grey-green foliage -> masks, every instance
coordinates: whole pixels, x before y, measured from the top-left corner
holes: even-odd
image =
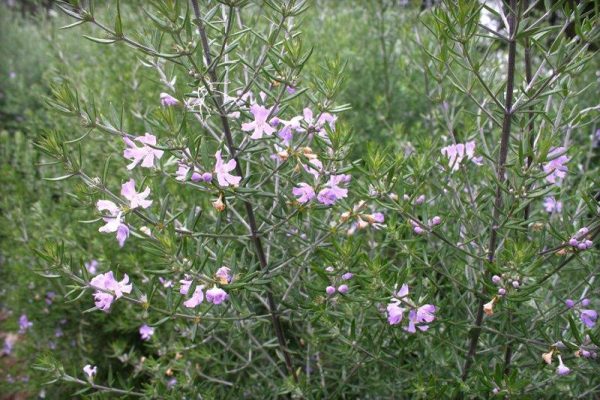
[[[48,347],[48,339],[63,313],[70,313],[67,337],[75,340],[75,353],[66,339],[58,341],[59,350],[41,357],[37,366],[53,384],[44,389],[50,397],[61,398],[82,388],[99,397],[113,398],[87,384],[80,369],[88,362],[100,366],[96,384],[153,397],[272,398],[284,393],[311,398],[411,398],[488,397],[496,387],[504,397],[594,397],[599,384],[597,362],[572,356],[579,346],[598,345],[598,328],[585,330],[576,313],[563,307],[564,299],[589,297],[598,309],[597,250],[576,253],[558,249],[581,225],[598,231],[596,146],[593,137],[597,119],[596,54],[560,32],[565,17],[575,18],[562,2],[554,10],[563,19],[551,26],[543,11],[528,11],[529,18],[521,21],[517,45],[515,96],[522,108],[512,115],[506,181],[498,184],[497,171],[506,81],[507,44],[476,24],[482,11],[476,2],[452,2],[424,12],[385,1],[316,2],[296,18],[290,31],[303,30],[303,49],[315,48],[296,83],[307,92],[287,103],[289,112],[300,113],[303,106],[331,107],[316,88],[331,77],[324,65],[346,65],[336,104],[350,103],[352,109],[340,114],[338,131],[353,131],[354,153],[364,161],[354,164],[350,200],[332,212],[285,203],[290,190],[276,197],[265,197],[274,187],[265,183],[262,193],[226,191],[228,212],[216,214],[210,205],[219,193],[174,182],[171,163],[149,173],[133,171],[137,181],[151,186],[156,208],[146,216],[152,221],[163,220],[162,210],[199,234],[219,232],[218,238],[198,239],[177,234],[180,224],[153,228],[157,241],[132,236],[123,250],[116,250],[115,239],[98,234],[99,221],[88,225],[77,222],[97,217],[92,204],[131,176],[122,157],[123,143],[114,132],[155,133],[166,147],[193,146],[202,165],[210,169],[213,151],[219,146],[191,114],[158,106],[158,93],[168,91],[181,100],[200,85],[185,68],[157,61],[118,42],[107,46],[82,39],[82,34],[105,40],[112,38],[89,23],[58,33],[55,23],[15,24],[41,39],[22,43],[23,55],[48,58],[47,67],[32,63],[46,77],[41,92],[53,92],[49,103],[71,115],[64,118],[39,107],[34,115],[45,122],[32,131],[45,151],[43,162],[57,156],[70,173],[85,173],[83,182],[40,183],[35,174],[51,177],[66,174],[58,165],[39,171],[30,160],[41,156],[21,135],[3,131],[4,151],[15,160],[4,164],[2,184],[11,195],[2,197],[3,253],[7,255],[5,302],[17,312],[27,312],[36,324],[26,345],[16,347],[18,356],[29,360]],[[228,309],[205,309],[197,322],[180,304],[179,290],[162,288],[158,276],[177,281],[188,271],[208,280],[221,263],[235,270]],[[133,40],[168,53],[181,50],[141,10],[160,16],[159,7],[180,4],[183,17],[187,2],[154,1],[149,4],[121,2],[123,32]],[[88,310],[93,304],[82,262],[99,257],[103,270],[129,274],[135,287],[132,301],[118,300],[109,314]],[[399,326],[388,326],[384,312],[396,285],[409,283],[414,301],[435,304],[439,311],[428,331],[410,335]],[[250,197],[263,228],[285,221],[275,237],[264,235],[272,249],[271,258],[293,262],[271,274],[261,273],[245,228],[229,210],[245,213],[241,199]],[[299,383],[290,378],[263,299],[269,289],[279,302],[282,323]],[[569,174],[560,187],[548,185],[541,170],[550,147],[569,145]],[[495,315],[483,318],[480,336],[473,342],[477,314],[497,289],[489,278],[500,273],[522,284],[495,306]],[[483,166],[467,163],[451,174],[441,147],[474,139]],[[232,53],[231,81],[240,80],[238,58],[250,64],[259,57],[262,40],[246,32]],[[533,71],[544,62],[555,67],[559,78],[544,85],[545,71],[525,94],[524,37],[530,38]],[[356,218],[362,213],[385,211],[386,226],[378,232],[370,227],[346,237],[343,210]],[[239,14],[245,25],[259,32],[277,17],[265,2],[250,2]],[[224,5],[200,2],[208,29],[215,55],[223,36]],[[572,374],[557,378],[556,365],[544,366],[540,356],[560,340],[568,347],[560,352]],[[353,271],[350,295],[327,299],[324,289],[340,272]],[[494,262],[487,261],[497,186],[503,199]],[[251,166],[250,186],[263,180],[269,161],[258,158],[260,147],[244,158]],[[111,30],[115,28],[116,2],[96,5],[96,18]],[[579,33],[597,42],[597,16],[579,13]],[[42,299],[50,286],[61,294],[52,309],[52,317],[44,315]],[[254,90],[272,90],[276,56]],[[542,203],[548,194],[563,202],[563,213],[546,214]],[[156,326],[152,342],[140,342],[137,330],[142,321]],[[461,380],[470,343],[477,349],[466,381]],[[15,88],[21,103],[39,104],[41,98]],[[298,182],[297,171],[287,171],[279,177],[287,185]],[[32,278],[31,265],[61,279]],[[222,131],[214,111],[208,114],[209,128]],[[422,223],[429,233],[423,236],[413,234],[413,224]],[[443,224],[430,230],[425,224],[438,214]],[[388,77],[383,77],[382,42],[386,47]],[[351,212],[359,200],[367,201],[364,211]],[[201,66],[202,48],[196,46],[193,57]],[[29,388],[38,388],[40,375],[33,375]],[[150,308],[134,301],[147,294]],[[174,391],[165,386],[173,376],[178,380]],[[89,132],[81,142],[60,146]],[[531,131],[535,136],[534,149],[527,145]],[[233,121],[235,139],[244,137]],[[102,178],[102,185],[89,185],[95,176]],[[274,198],[279,203],[273,214],[268,214]],[[298,250],[314,249],[296,260]],[[421,194],[427,195],[425,204],[415,204]],[[334,275],[324,270],[329,264],[336,267]],[[507,348],[512,355],[505,374]],[[23,231],[32,243],[23,246]],[[175,91],[167,90],[176,75]],[[138,228],[143,222],[128,216]],[[16,331],[15,314],[9,329]],[[19,83],[28,87],[36,78]]]

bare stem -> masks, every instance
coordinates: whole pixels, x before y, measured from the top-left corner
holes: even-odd
[[[493,263],[495,258],[497,248],[499,223],[502,206],[502,186],[505,182],[506,162],[508,153],[511,130],[511,125],[513,113],[512,107],[514,83],[516,50],[516,34],[518,25],[516,0],[511,0],[510,2],[508,22],[509,26],[509,41],[507,75],[506,92],[504,108],[504,113],[501,136],[500,149],[496,170],[496,175],[498,183],[495,196],[492,224],[490,230],[490,239],[487,257],[488,262]],[[468,351],[463,370],[462,377],[463,382],[467,379],[474,359],[480,335],[483,321],[483,308],[485,301],[485,289],[484,289],[478,303],[478,307],[476,316],[474,326],[471,330],[471,336]],[[484,272],[484,279],[487,274]]]
[[[298,383],[298,380],[287,346],[285,337],[278,313],[277,305],[274,299],[271,286],[267,285],[267,301],[272,323],[278,342],[280,348],[282,352],[289,375]],[[200,33],[201,41],[205,59],[210,79],[214,83],[218,82],[215,70],[216,65],[212,62],[210,52],[208,40],[197,0],[191,0],[195,15],[195,21]],[[244,200],[244,204],[251,232],[251,237],[261,268],[264,272],[268,272],[269,268],[266,259],[261,239],[258,233],[257,225],[255,215],[251,203]],[[213,96],[213,99],[218,109],[227,145],[232,158],[236,161],[236,173],[243,178],[243,171],[239,160],[237,156],[229,123],[225,112],[223,109],[223,101],[217,90]]]

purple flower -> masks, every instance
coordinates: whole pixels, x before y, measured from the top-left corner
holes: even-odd
[[[350,280],[353,276],[354,275],[350,272],[347,272],[342,275],[342,279],[345,280]]]
[[[196,286],[195,290],[191,298],[187,300],[183,303],[185,307],[190,308],[194,308],[203,302],[204,299],[203,286]]]
[[[136,192],[135,187],[135,179],[130,179],[127,183],[122,184],[121,191],[121,195],[127,199],[130,203],[129,207],[132,209],[139,207],[146,209],[152,204],[152,200],[146,200],[150,193],[150,188],[147,186],[143,192]]]
[[[327,286],[326,288],[326,292],[329,296],[333,295],[336,291],[335,287],[331,286]]]
[[[590,300],[587,298],[585,298],[581,300],[581,305],[584,307],[588,307],[590,304]]]
[[[497,285],[501,283],[502,279],[500,276],[496,275],[492,276],[492,282]]]
[[[83,371],[85,372],[89,379],[93,379],[93,378],[97,373],[97,367],[89,364],[88,364],[83,367]]]
[[[154,160],[161,158],[164,152],[161,150],[155,149],[150,146],[155,146],[157,142],[156,137],[157,136],[147,133],[142,137],[138,137],[133,140],[142,143],[143,147],[138,147],[132,140],[127,137],[123,137],[128,148],[124,150],[123,156],[133,162],[126,167],[130,170],[136,167],[141,161],[141,167],[148,168],[154,167]]]
[[[254,117],[254,121],[249,123],[243,123],[241,127],[243,131],[247,132],[252,131],[251,139],[261,139],[264,134],[269,136],[273,134],[276,130],[266,121],[271,111],[272,110],[265,107],[255,103],[250,107],[250,111]]]
[[[286,87],[286,91],[290,94],[295,94],[296,92],[296,88],[292,86],[287,85],[289,86]]]
[[[97,267],[99,266],[99,262],[96,260],[94,259],[89,262],[84,263],[84,265],[87,270],[90,274],[95,275],[97,272]]]
[[[179,102],[177,99],[168,94],[163,92],[164,93],[160,93],[160,101],[162,105],[166,107],[170,106],[174,106],[178,104]]]
[[[220,304],[228,299],[228,294],[222,289],[215,286],[212,288],[207,290],[206,293],[206,300],[216,305]]]
[[[224,285],[230,283],[232,279],[231,271],[230,268],[226,267],[227,266],[222,266],[216,271],[215,275],[219,280],[220,283]]]
[[[46,293],[46,297],[45,300],[46,304],[51,305],[53,301],[53,300],[56,296],[56,293],[53,291],[49,291]]]
[[[238,186],[241,180],[241,177],[231,175],[229,172],[235,169],[237,164],[235,159],[230,160],[226,163],[224,163],[221,157],[221,152],[220,150],[215,153],[216,162],[215,167],[215,171],[219,185],[223,187],[231,186]]]
[[[142,340],[146,340],[144,341],[150,340],[154,333],[154,328],[151,327],[145,324],[144,324],[139,328],[139,332]]]
[[[430,224],[432,226],[436,226],[440,224],[441,224],[441,217],[437,216],[435,216],[431,219]]]
[[[164,279],[163,277],[159,277],[159,281],[163,286],[164,288],[168,288],[173,286],[173,282],[170,280]]]
[[[176,378],[172,378],[167,381],[167,387],[168,389],[172,389],[177,383],[177,382]]]
[[[583,323],[589,328],[593,328],[595,325],[598,315],[596,311],[595,310],[587,309],[583,309],[580,313],[580,318]]]
[[[115,280],[112,270],[104,274],[99,274],[90,281],[90,286],[93,288],[98,289],[93,295],[96,307],[103,311],[108,311],[113,301],[123,296],[123,293],[131,294],[132,288],[132,284],[129,283],[129,278],[127,274],[124,274],[124,278],[120,281]]]
[[[499,288],[498,291],[498,295],[500,296],[504,296],[506,293],[506,289],[504,288]]]
[[[424,203],[426,199],[426,196],[424,195],[420,195],[415,199],[415,203],[416,205],[420,205]]]
[[[570,161],[569,157],[565,155],[567,149],[564,147],[558,147],[550,150],[548,157],[549,161],[543,165],[543,171],[547,174],[546,179],[547,182],[558,185],[562,179],[566,177],[566,173],[568,172],[568,168],[564,164]]]
[[[333,205],[338,199],[347,198],[348,190],[339,186],[340,183],[348,183],[351,179],[350,175],[340,174],[342,175],[331,175],[329,180],[326,184],[326,188],[320,191],[317,196],[318,201],[323,204],[328,205]]]
[[[427,324],[431,323],[435,318],[434,314],[436,311],[436,307],[430,304],[426,304],[416,309],[412,309],[409,313],[409,323],[405,330],[410,333],[416,333],[416,328],[422,331],[426,331],[429,327]]]
[[[310,201],[315,198],[315,192],[313,188],[306,183],[302,182],[298,184],[298,187],[294,187],[292,190],[293,195],[298,197],[297,200],[299,203],[304,204]]]
[[[28,320],[28,318],[26,314],[22,314],[19,319],[19,334],[25,334],[27,330],[33,326],[32,322]]]
[[[348,285],[344,284],[341,284],[337,289],[339,293],[346,294],[349,290],[349,289]]]
[[[557,201],[553,196],[550,196],[545,198],[544,203],[544,208],[546,212],[551,213],[555,212],[559,214],[562,210],[562,203],[561,201]]]
[[[180,280],[181,285],[180,290],[180,294],[185,295],[187,295],[189,291],[190,287],[192,283],[192,280],[185,278],[187,279]]]
[[[384,223],[385,219],[384,214],[380,212],[377,212],[370,215],[370,216],[373,223],[382,224]]]
[[[400,301],[397,299],[393,299],[387,306],[387,317],[389,325],[394,325],[398,324],[402,321],[405,309],[400,306]]]
[[[558,357],[559,361],[559,365],[556,370],[557,375],[562,376],[567,375],[572,371],[566,366],[565,366],[560,355]]]
[[[129,228],[123,222],[123,213],[117,205],[111,201],[107,200],[99,200],[97,203],[97,209],[100,211],[108,211],[109,214],[102,219],[107,223],[105,225],[99,228],[99,232],[108,233],[117,232],[116,236],[120,246],[123,247],[125,241],[129,235]]]
[[[185,181],[187,178],[189,172],[192,167],[191,167],[183,161],[178,164],[178,168],[176,172],[176,180],[181,181]],[[194,182],[198,182],[203,180],[203,176],[200,171],[197,167],[193,167],[193,172],[192,173],[190,179]]]

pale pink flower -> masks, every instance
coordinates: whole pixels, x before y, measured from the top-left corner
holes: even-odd
[[[265,107],[257,104],[253,104],[250,108],[250,112],[254,115],[254,121],[247,123],[243,123],[241,127],[244,132],[253,131],[250,139],[261,139],[264,134],[269,136],[273,134],[276,130],[266,121],[271,111],[272,110]]]
[[[475,141],[470,141],[464,144],[460,143],[447,146],[441,149],[441,153],[448,158],[448,164],[452,172],[453,172],[459,169],[462,162],[465,158],[471,161],[477,165],[482,165],[482,157],[474,157],[476,144]]]
[[[236,162],[233,158],[226,163],[224,163],[221,157],[221,152],[220,150],[215,153],[216,162],[215,167],[215,171],[219,185],[223,187],[231,186],[238,186],[241,180],[241,177],[231,175],[229,172],[234,170],[236,167]]]
[[[99,200],[97,203],[97,207],[99,211],[108,211],[109,214],[103,218],[106,224],[99,228],[99,232],[108,233],[116,232],[116,237],[120,246],[122,248],[129,235],[129,227],[123,223],[123,213],[117,205],[111,201],[107,200]]]
[[[191,298],[187,300],[183,303],[185,307],[190,308],[194,308],[196,307],[203,302],[204,299],[203,286],[196,286],[195,290]]]
[[[550,196],[545,198],[544,203],[544,208],[546,212],[551,213],[555,212],[559,214],[562,210],[562,203],[561,201],[557,201],[553,196]]]
[[[136,167],[141,161],[141,167],[150,168],[154,167],[154,160],[161,158],[164,152],[161,150],[156,149],[150,146],[155,146],[157,142],[156,137],[157,136],[147,133],[144,136],[135,138],[134,140],[142,144],[142,147],[138,147],[132,140],[127,137],[123,137],[128,148],[124,150],[123,156],[133,162],[126,167],[130,170]]]
[[[97,368],[98,367],[88,364],[83,367],[83,370],[90,380],[91,379],[97,374]]]
[[[180,280],[181,285],[180,290],[180,294],[187,295],[189,291],[190,287],[192,283],[192,281],[193,280],[185,278],[187,279]]]
[[[177,99],[167,93],[162,92],[164,93],[160,93],[160,101],[162,105],[166,107],[171,106],[177,105],[179,102]]]
[[[150,193],[150,188],[147,186],[143,192],[136,192],[135,187],[135,179],[131,179],[122,185],[121,190],[121,195],[127,199],[130,203],[129,208],[134,209],[138,207],[147,208],[152,204],[152,200],[146,200]]]

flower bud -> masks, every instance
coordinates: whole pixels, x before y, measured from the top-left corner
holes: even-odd
[[[146,226],[142,226],[140,229],[140,231],[148,236],[151,236],[152,234],[150,228],[149,228]]]
[[[415,226],[413,230],[414,233],[418,235],[421,235],[425,233],[425,231],[419,226]]]
[[[359,218],[358,222],[357,222],[359,230],[360,229],[364,229],[368,227],[369,225],[369,223],[368,222],[363,220]]]
[[[222,200],[222,196],[219,196],[219,198],[213,202],[212,203],[213,207],[219,212],[220,212],[224,211],[226,207],[224,202]]]
[[[410,196],[406,194],[403,195],[403,200],[406,201],[410,200]]]
[[[420,195],[415,199],[415,203],[416,205],[420,205],[424,203],[426,199],[425,195]]]
[[[542,358],[545,363],[549,365],[552,363],[553,350],[548,351],[550,352],[544,353],[542,354]]]
[[[336,291],[335,287],[331,286],[327,286],[326,288],[326,292],[329,296],[333,295]]]
[[[506,294],[506,289],[504,288],[499,288],[498,291],[498,295],[503,296]]]
[[[348,292],[349,291],[349,287],[345,284],[343,284],[339,286],[337,290],[341,293],[344,294]]]
[[[569,309],[573,308],[575,304],[574,300],[570,299],[567,299],[565,302],[566,307]]]
[[[501,283],[502,278],[501,277],[497,275],[493,275],[492,278],[492,282],[497,285]]]
[[[437,216],[434,216],[431,220],[430,225],[435,226],[439,225],[441,222],[441,217]]]
[[[494,314],[493,308],[496,302],[497,302],[497,298],[495,297],[493,297],[490,301],[483,306],[483,309],[486,315],[490,316]]]
[[[349,218],[350,216],[350,212],[347,211],[347,212],[342,213],[340,217],[340,221],[342,222],[346,222]]]
[[[520,285],[519,281],[516,280],[512,282],[512,286],[516,289],[518,289]]]
[[[208,183],[212,181],[212,174],[208,172],[202,173],[201,180]]]
[[[391,193],[388,195],[391,200],[393,201],[397,201],[399,197],[398,196],[396,193]]]
[[[557,368],[556,372],[559,376],[563,376],[567,375],[572,371],[566,366],[565,366],[562,360],[560,354],[558,357],[559,361],[559,365]]]
[[[588,307],[590,304],[590,300],[587,298],[585,298],[581,301],[581,305],[584,307]]]
[[[289,155],[287,151],[285,150],[283,150],[279,152],[278,151],[277,155],[280,159],[280,160],[284,161],[288,159]]]
[[[343,280],[348,280],[352,278],[353,276],[354,275],[350,272],[348,272],[342,275],[342,277]]]

